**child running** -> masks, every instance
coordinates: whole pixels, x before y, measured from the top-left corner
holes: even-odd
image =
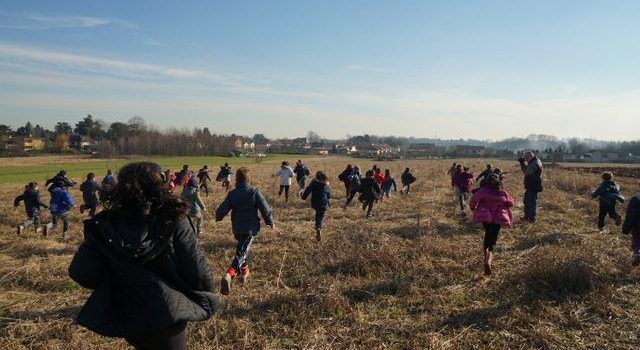
[[[630,200],[628,205],[624,222],[622,229],[622,234],[632,234],[632,249],[633,253],[632,262],[633,266],[640,266],[640,192],[637,192]]]
[[[188,209],[187,213],[189,217],[193,222],[196,228],[196,235],[198,236],[202,235],[203,223],[202,211],[207,211],[206,207],[202,201],[199,190],[199,184],[193,176],[188,182],[186,187],[182,193],[182,199],[187,203]]]
[[[85,210],[89,210],[89,218],[94,218],[98,203],[98,198],[95,192],[100,191],[101,187],[95,180],[95,173],[91,172],[87,174],[86,181],[81,184],[80,189],[83,195],[83,199],[84,203],[80,207],[80,214],[84,213]]]
[[[52,216],[51,223],[44,225],[43,236],[47,236],[51,230],[55,229],[60,219],[63,223],[63,230],[62,239],[66,241],[69,238],[68,233],[68,216],[69,212],[75,205],[69,193],[64,189],[66,184],[62,181],[53,184],[53,190],[51,191],[50,210]]]
[[[469,196],[471,191],[473,187],[473,180],[474,176],[473,173],[470,173],[468,168],[463,168],[463,166],[459,164],[456,169],[456,172],[453,177],[454,187],[455,185],[456,198],[459,203],[461,211],[461,216],[464,217],[466,216],[465,208],[466,204],[465,202]]]
[[[360,188],[360,195],[359,200],[363,205],[362,207],[363,211],[366,210],[366,217],[370,219],[373,210],[374,202],[379,199],[381,195],[381,191],[379,186],[377,182],[374,177],[374,173],[371,169],[366,172],[365,178],[362,181]]]
[[[401,190],[401,194],[408,195],[410,191],[410,186],[416,181],[416,177],[412,174],[410,169],[411,168],[407,167],[401,176],[401,180],[403,187]]]
[[[111,169],[108,169],[106,174],[102,181],[101,186],[100,197],[100,201],[103,202],[107,201],[109,199],[113,189],[114,189],[117,183],[116,177],[114,177]]]
[[[160,166],[151,162],[129,163],[118,172],[119,183],[113,190],[105,209],[92,220],[84,221],[84,240],[76,252],[68,269],[70,277],[84,288],[91,289],[92,293],[77,316],[77,323],[103,336],[122,337],[136,349],[187,350],[187,322],[207,320],[219,307],[219,296],[215,294],[212,275],[205,256],[199,246],[192,226],[185,216],[186,207],[180,199],[167,194]]]
[[[484,272],[486,276],[491,275],[492,271],[493,252],[496,244],[501,227],[512,227],[512,214],[510,208],[514,206],[514,202],[510,195],[504,190],[498,176],[493,174],[489,175],[487,185],[482,187],[471,199],[470,203],[470,207],[474,214],[473,219],[473,223],[482,223],[485,233],[483,246],[484,260]]]
[[[397,187],[396,182],[394,178],[391,174],[389,169],[386,169],[385,172],[384,178],[382,182],[382,188],[381,186],[382,196],[380,197],[384,198],[386,196],[388,199],[390,196],[390,194],[392,187],[394,192],[397,192]]]
[[[374,178],[376,181],[379,187],[381,188],[385,177],[381,169],[376,166],[373,167],[375,167],[374,174]]]
[[[603,181],[592,194],[592,198],[599,198],[599,210],[598,223],[597,223],[600,233],[604,233],[605,229],[605,220],[607,215],[614,219],[617,226],[620,226],[622,222],[622,217],[616,212],[616,206],[617,202],[624,203],[624,198],[620,193],[620,188],[618,184],[613,181],[613,174],[610,172],[604,172],[601,176]]]
[[[353,173],[354,172],[352,164],[348,164],[344,170],[338,175],[338,179],[345,184],[345,189],[346,197],[349,197],[350,193],[351,185],[349,178]]]
[[[294,169],[294,172],[296,176],[296,180],[299,188],[298,189],[297,195],[300,196],[301,194],[305,189],[306,185],[306,179],[310,174],[310,172],[306,165],[299,159],[296,163],[296,165]]]
[[[220,222],[231,210],[232,231],[237,242],[235,255],[230,266],[221,281],[221,294],[228,295],[230,291],[232,281],[238,274],[240,283],[245,283],[249,275],[249,269],[247,261],[248,252],[251,244],[260,231],[260,220],[258,216],[259,211],[267,227],[274,228],[274,223],[272,218],[271,211],[263,195],[256,189],[250,186],[249,170],[243,167],[239,169],[236,174],[236,185],[235,189],[229,192],[226,198],[216,210],[216,221]]]
[[[224,165],[220,167],[220,170],[216,177],[216,181],[221,182],[222,186],[225,190],[227,193],[229,190],[231,181],[231,177],[232,173],[231,168],[228,163],[225,163]]]
[[[211,182],[211,178],[209,174],[208,166],[204,165],[198,172],[197,177],[198,177],[199,185],[199,191],[202,191],[204,188],[207,198],[209,195],[208,183]]]
[[[318,171],[315,177],[311,182],[302,195],[302,199],[306,200],[309,195],[311,195],[311,207],[316,211],[315,218],[316,240],[321,241],[321,231],[323,227],[325,214],[330,205],[331,192],[328,179],[324,172]]]
[[[48,208],[48,205],[41,201],[40,195],[38,189],[38,184],[35,182],[30,182],[26,187],[24,193],[16,197],[14,201],[14,206],[18,207],[20,202],[24,201],[27,218],[22,224],[18,225],[17,230],[18,236],[27,228],[33,224],[37,233],[40,233],[40,207]]]
[[[279,189],[278,194],[280,197],[284,191],[285,197],[285,202],[288,202],[289,196],[290,187],[292,183],[292,179],[294,175],[293,169],[289,165],[288,161],[283,161],[279,170],[275,175],[279,178]]]
[[[347,186],[347,198],[345,203],[342,209],[346,209],[360,189],[361,183],[361,177],[360,170],[358,166],[353,166],[352,170],[346,179],[345,183]]]

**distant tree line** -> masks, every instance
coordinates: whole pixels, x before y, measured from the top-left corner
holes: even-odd
[[[95,119],[92,115],[88,115],[72,126],[66,122],[57,122],[53,130],[49,130],[39,125],[33,125],[30,121],[15,130],[8,126],[0,124],[0,138],[6,140],[10,137],[25,137],[42,138],[47,141],[47,152],[63,152],[69,148],[71,135],[96,146],[98,156],[111,157],[119,155],[172,156],[204,156],[227,155],[234,147],[236,135],[225,135],[212,133],[208,128],[178,129],[160,130],[147,124],[142,117],[133,117],[125,123],[119,122],[108,123],[100,119]]]

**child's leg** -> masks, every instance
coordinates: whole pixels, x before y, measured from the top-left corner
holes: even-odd
[[[237,240],[236,251],[234,258],[232,262],[231,267],[235,270],[236,274],[240,274],[242,266],[247,266],[246,262],[249,250],[250,247],[254,238],[255,237],[250,234],[245,235],[236,237]]]
[[[640,234],[633,234],[632,237],[632,248],[634,255],[639,254],[640,254]]]
[[[283,191],[284,187],[285,186],[281,185],[279,187],[278,195],[281,196]]]
[[[20,225],[24,228],[27,228],[34,224],[38,225],[37,224],[36,221],[34,217],[29,217]]]
[[[368,209],[367,210],[367,216],[371,216],[371,213],[373,209],[374,203],[374,202],[375,201],[371,200],[367,202]]]
[[[289,185],[285,185],[287,186],[284,186],[285,190],[285,201],[288,201],[289,195],[290,186]]]
[[[325,212],[325,210],[323,209],[318,209],[320,210],[316,210],[315,221],[315,225],[316,229],[322,229],[323,227]]]
[[[465,207],[464,195],[463,193],[459,193],[458,198],[460,207],[463,212]]]
[[[64,213],[66,214],[61,215],[61,218],[63,222],[63,232],[68,232],[69,225],[68,218],[68,213]]]
[[[609,212],[610,211],[609,207],[606,203],[602,202],[600,202],[599,206],[598,225],[597,223],[598,227],[599,230],[603,230],[605,227],[605,222],[606,216]]]
[[[56,228],[58,222],[59,216],[55,215],[52,215],[51,222],[48,224],[47,225],[48,230],[50,231]]]

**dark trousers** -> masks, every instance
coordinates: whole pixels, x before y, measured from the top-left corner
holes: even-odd
[[[49,225],[49,229],[54,230],[57,226],[58,222],[60,219],[63,223],[63,232],[67,232],[69,224],[68,223],[68,212],[60,215],[52,215],[52,220],[50,224]]]
[[[346,196],[348,197],[351,191],[351,188],[350,183],[345,181],[344,183],[345,187]]]
[[[325,213],[326,213],[326,209],[316,209],[315,214],[315,228],[317,229],[321,229],[323,228]]]
[[[235,255],[230,266],[236,271],[237,275],[241,273],[241,268],[247,265],[247,259],[250,247],[254,239],[254,235],[250,234],[243,235],[235,235],[237,242]]]
[[[485,230],[485,233],[483,245],[483,249],[486,250],[488,249],[491,252],[493,252],[496,244],[501,227],[499,224],[487,223],[482,223]]]
[[[300,190],[304,190],[306,186],[306,177],[301,177],[303,178],[297,179],[297,182]]]
[[[187,322],[180,322],[167,329],[162,331],[157,331],[150,334],[133,339],[126,339],[128,343],[135,347],[138,350],[187,350],[186,337]]]
[[[278,193],[280,196],[283,192],[284,190],[285,196],[285,200],[288,201],[289,195],[290,186],[288,185],[280,185],[280,188]]]
[[[370,216],[373,209],[374,203],[375,200],[367,200],[363,202],[363,206],[362,209],[365,210],[366,208],[367,212],[367,217],[369,217]]]
[[[208,198],[209,193],[208,188],[208,182],[206,181],[204,182],[202,182],[199,187],[199,189],[202,193],[203,188],[204,190],[204,192]]]
[[[94,217],[96,212],[97,206],[98,205],[97,200],[96,201],[84,202],[86,203],[82,204],[80,209],[84,211],[85,210],[89,210],[89,217]]]
[[[352,190],[348,192],[347,199],[345,205],[345,207],[349,205],[357,193],[357,190]]]
[[[601,201],[599,208],[598,227],[600,230],[604,229],[606,216],[608,215],[614,220],[618,219],[619,215],[616,210],[616,202],[608,203]]]
[[[538,193],[530,190],[526,190],[524,197],[524,213],[526,221],[534,222],[536,221],[537,207]]]

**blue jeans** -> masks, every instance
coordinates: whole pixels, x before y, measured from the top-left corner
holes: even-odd
[[[524,197],[524,213],[526,221],[535,222],[536,220],[537,207],[538,193],[530,190],[526,190]]]
[[[247,266],[247,262],[246,262],[249,250],[255,235],[247,234],[245,235],[234,235],[237,241],[236,248],[236,252],[233,260],[231,266],[239,275],[241,271],[241,267]]]

